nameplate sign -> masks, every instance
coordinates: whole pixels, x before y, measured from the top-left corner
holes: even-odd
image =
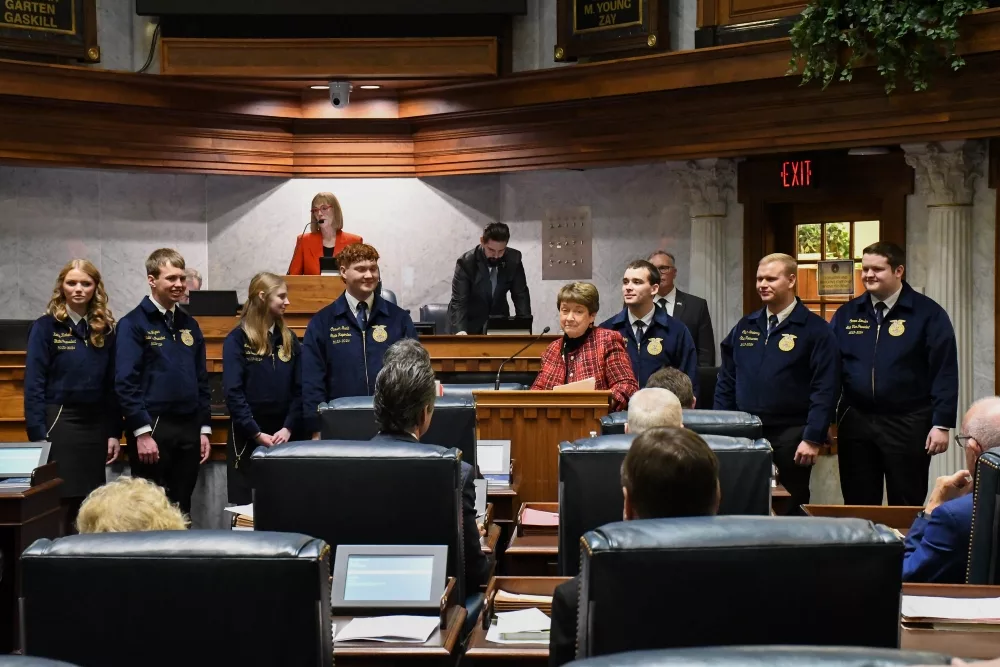
[[[61,56],[93,62],[100,61],[100,52],[96,40],[96,0],[0,0],[0,49],[18,54]]]
[[[669,49],[668,10],[668,0],[557,0],[558,35],[554,56],[556,61],[574,60],[579,57],[623,56],[638,55]]]

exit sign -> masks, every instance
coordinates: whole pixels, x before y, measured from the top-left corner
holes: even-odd
[[[783,188],[795,188],[812,187],[814,177],[812,167],[812,160],[799,160],[783,161],[779,175]]]

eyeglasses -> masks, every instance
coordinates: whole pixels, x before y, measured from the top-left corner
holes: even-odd
[[[332,209],[331,205],[321,205],[320,207],[311,209],[311,213],[324,213]]]
[[[957,433],[954,435],[954,439],[958,446],[964,449],[968,446],[967,443],[974,436],[965,435]]]

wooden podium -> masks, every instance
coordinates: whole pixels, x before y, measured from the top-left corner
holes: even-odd
[[[518,495],[522,502],[558,500],[558,446],[562,442],[589,436],[593,432],[600,433],[600,419],[608,414],[611,394],[607,391],[562,392],[550,391],[485,391],[474,391],[478,440],[511,440],[511,458],[517,461],[521,478]]]

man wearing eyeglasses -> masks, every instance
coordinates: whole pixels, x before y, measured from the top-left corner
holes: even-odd
[[[961,430],[954,438],[957,444],[964,449],[966,469],[937,479],[927,504],[914,521],[906,537],[903,576],[903,581],[930,583],[964,583],[966,572],[973,514],[973,479],[970,471],[974,470],[978,458],[984,451],[1000,445],[1000,397],[983,398],[973,404],[964,417]]]
[[[690,332],[697,350],[699,366],[715,366],[716,350],[714,332],[706,300],[678,290],[674,283],[677,273],[676,263],[673,254],[663,250],[657,250],[647,260],[659,269],[660,283],[655,301],[656,305],[661,307],[672,317],[682,322]]]

